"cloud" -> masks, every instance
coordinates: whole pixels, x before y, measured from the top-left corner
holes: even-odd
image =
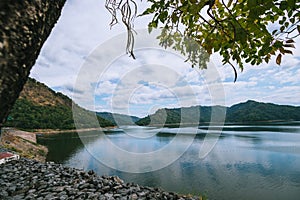
[[[300,38],[296,39],[296,49],[293,51],[294,55],[288,55],[283,57],[281,66],[277,66],[273,58],[269,64],[262,64],[258,66],[253,66],[246,64],[243,73],[238,69],[238,81],[233,84],[234,74],[230,65],[223,66],[221,56],[214,53],[211,58],[211,66],[215,66],[216,70],[204,70],[192,69],[189,63],[184,62],[185,58],[177,53],[160,48],[139,48],[135,49],[136,61],[125,55],[126,35],[115,37],[126,30],[121,24],[109,29],[110,16],[104,7],[104,1],[94,0],[69,0],[65,5],[62,15],[45,44],[32,71],[31,76],[60,92],[73,97],[75,101],[84,107],[101,111],[110,111],[114,109],[121,112],[142,116],[152,112],[154,108],[165,107],[190,106],[195,104],[210,105],[216,102],[221,102],[223,95],[225,99],[225,104],[230,105],[251,99],[276,103],[299,105],[300,66]],[[145,17],[136,19],[135,29],[145,28],[150,18]],[[135,35],[141,46],[150,41],[143,41],[144,35]],[[139,3],[139,12],[145,9],[147,3]]]

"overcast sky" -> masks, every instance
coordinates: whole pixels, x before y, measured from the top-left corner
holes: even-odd
[[[222,66],[219,55],[213,55],[210,64],[212,71],[202,71],[191,68],[189,64],[184,62],[185,58],[171,51],[155,47],[153,39],[143,34],[136,35],[137,39],[136,50],[136,61],[125,54],[126,35],[124,26],[118,25],[110,29],[110,14],[104,9],[104,0],[67,0],[60,19],[43,47],[39,57],[32,71],[30,76],[47,85],[56,91],[59,91],[73,98],[77,103],[86,108],[98,111],[110,111],[140,116],[144,116],[162,107],[177,107],[181,106],[223,104],[228,106],[251,99],[257,101],[281,104],[300,105],[300,40],[296,46],[293,56],[284,56],[281,66],[277,66],[274,61],[258,66],[246,65],[244,72],[239,72],[237,82],[233,83],[234,75],[230,66]],[[136,19],[135,29],[145,29],[149,18],[144,17]],[[141,12],[145,5],[139,6]]]

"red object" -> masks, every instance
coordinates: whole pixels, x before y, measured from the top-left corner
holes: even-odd
[[[14,154],[7,152],[1,152],[0,155],[0,159],[11,157],[15,156],[14,155]]]

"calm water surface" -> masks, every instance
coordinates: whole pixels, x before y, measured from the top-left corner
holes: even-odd
[[[109,156],[110,143],[103,139],[103,134],[96,132],[85,132],[83,144],[77,133],[69,133],[47,136],[38,136],[38,142],[48,146],[49,150],[47,160],[86,170],[93,170],[100,175],[117,175],[128,182],[134,182],[142,185],[153,186],[180,193],[204,194],[210,199],[250,199],[279,200],[286,199],[299,199],[300,195],[300,123],[284,123],[257,125],[228,125],[224,127],[221,137],[212,151],[203,159],[199,159],[199,150],[203,142],[207,127],[201,126],[196,130],[199,134],[194,139],[193,143],[181,157],[166,167],[153,172],[141,173],[128,173],[109,168],[98,161],[97,156]],[[178,128],[165,128],[161,129],[137,127],[123,127],[117,130],[105,133],[111,142],[128,151],[135,152],[149,152],[161,149],[170,143],[178,131]],[[127,158],[115,160],[117,164],[126,166]],[[184,128],[183,133],[195,132],[194,128]],[[162,155],[157,159],[163,161],[167,155]],[[185,137],[194,137],[192,134]]]

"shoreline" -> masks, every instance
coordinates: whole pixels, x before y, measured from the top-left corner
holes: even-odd
[[[33,130],[35,131],[31,132],[28,133],[32,133],[36,135],[39,134],[52,134],[67,133],[84,132],[95,131],[99,130],[106,131],[116,128],[117,127],[107,127],[103,128],[99,127],[97,128],[90,128],[74,129],[59,130],[51,129],[35,129]]]
[[[300,123],[300,121],[288,120],[267,120],[265,121],[254,121],[236,122],[225,122],[227,121],[221,122],[210,122],[192,123],[167,123],[161,124],[155,123],[157,124],[151,124],[152,127],[163,127],[180,126],[184,127],[189,126],[201,126],[206,125],[204,126],[212,125],[212,126],[216,125],[220,125],[220,124],[224,126],[229,125],[268,125],[274,123]],[[136,125],[139,126],[150,127],[149,123],[148,125]]]
[[[1,134],[0,142],[0,146],[1,146],[14,152],[15,152],[23,157],[24,157],[37,160],[41,162],[45,162],[46,161],[46,157],[48,153],[48,148],[45,146],[38,144],[36,138],[36,134],[16,129],[3,129],[3,131]]]
[[[181,194],[164,190],[160,188],[143,186],[133,183],[127,183],[125,182],[117,176],[98,175],[93,171],[87,171],[65,166],[51,162],[43,163],[34,160],[21,157],[20,159],[8,162],[0,165],[0,180],[2,187],[0,193],[0,199],[102,199],[104,200],[109,199],[124,200],[129,199],[133,200],[142,199],[167,199],[182,200],[186,199],[191,200],[199,200],[206,199],[198,195]],[[7,150],[0,145],[0,151],[5,151]]]
[[[33,131],[20,130],[20,129],[13,127],[3,127],[2,130],[4,132],[8,132],[16,136],[22,137],[22,138],[33,142],[36,143],[36,139],[34,139],[35,136],[39,134],[51,134],[68,133],[81,132],[98,131],[96,130],[108,131],[112,129],[114,129],[117,127],[110,127],[100,128],[102,127],[95,128],[91,128],[73,129],[68,129],[64,130],[58,129],[33,129]]]
[[[1,145],[6,148],[16,152],[22,156],[28,158],[37,160],[42,162],[46,162],[46,157],[48,153],[48,148],[45,146],[37,143],[37,135],[53,135],[63,133],[67,133],[86,132],[99,130],[106,131],[117,127],[112,127],[100,128],[102,127],[94,128],[75,129],[69,130],[64,130],[42,129],[36,129],[32,131],[28,131],[20,130],[16,128],[12,127],[3,127],[1,131],[0,144]]]

